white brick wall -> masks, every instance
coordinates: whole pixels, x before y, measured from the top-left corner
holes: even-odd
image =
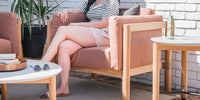
[[[196,36],[200,37],[200,0],[145,0],[147,8],[148,7],[156,10],[156,14],[161,15],[163,15],[165,21],[166,19],[167,21],[169,12],[170,9],[173,10],[173,14],[175,19],[175,27],[176,25],[175,34],[178,35],[192,36]],[[191,91],[196,92],[200,92],[200,56],[198,51],[196,52],[189,52],[188,61],[188,90]],[[172,87],[178,89],[180,89],[181,79],[181,52],[179,51],[173,51],[173,59],[172,68],[173,66],[172,75]],[[144,80],[148,80],[150,81],[152,80],[152,76],[151,73],[147,73],[146,76],[147,77],[142,79]],[[161,85],[163,85],[163,81],[164,82],[162,78],[164,78],[164,70],[161,70]],[[137,82],[137,76],[135,76],[136,80]]]
[[[164,20],[168,20],[169,10],[173,10],[173,12],[175,19],[175,26],[176,26],[175,30],[175,34],[177,35],[196,36],[200,37],[200,0],[121,0],[120,6],[123,7],[131,7],[139,3],[142,7],[146,7],[151,8],[156,10],[156,14],[159,15],[163,15],[164,19]],[[189,52],[188,71],[189,69],[188,76],[188,90],[190,90],[196,92],[200,92],[200,52],[196,51],[198,52]],[[173,67],[172,74],[172,86],[173,88],[180,89],[181,79],[181,52],[179,51],[173,51],[173,58],[172,67]],[[58,0],[56,1],[63,2],[56,12],[58,12],[62,10],[63,9],[71,9],[79,6],[81,1],[84,1],[82,0]],[[147,73],[145,74],[144,74],[132,77],[131,80],[133,81],[144,82],[142,83],[152,84],[152,73]],[[9,11],[10,4],[10,0],[0,0],[0,11]],[[164,83],[164,70],[162,69],[160,73],[161,73],[161,84],[163,87]],[[50,0],[48,1],[52,1],[54,0]]]
[[[0,0],[0,12],[9,12],[10,10],[10,1],[12,0]]]
[[[193,4],[177,4],[176,7],[176,11],[196,11],[197,9],[197,5]]]

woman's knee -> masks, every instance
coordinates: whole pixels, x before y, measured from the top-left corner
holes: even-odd
[[[68,53],[66,54],[71,55],[79,49],[82,47],[70,40],[67,40],[63,42],[59,45],[59,54],[63,54]]]

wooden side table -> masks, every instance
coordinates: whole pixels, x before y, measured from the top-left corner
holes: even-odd
[[[153,100],[159,100],[159,87],[160,69],[158,65],[159,65],[161,58],[161,50],[181,50],[182,52],[182,62],[181,79],[181,90],[187,91],[187,80],[188,60],[188,51],[200,51],[200,38],[190,37],[174,37],[174,40],[167,39],[167,37],[156,37],[151,39],[154,43],[153,44]],[[187,98],[187,94],[181,93],[181,97],[182,99],[186,99]]]
[[[27,68],[23,69],[23,70],[8,72],[0,72],[0,82],[1,86],[2,98],[1,100],[7,100],[7,84],[33,84],[44,83],[48,83],[49,85],[49,100],[56,100],[56,75],[60,73],[62,69],[61,66],[58,65],[53,63],[41,61],[42,60],[27,60]],[[40,65],[43,69],[44,64],[48,64],[50,68],[50,69],[46,71],[44,70],[38,71],[40,72],[35,72],[33,68],[29,66]]]

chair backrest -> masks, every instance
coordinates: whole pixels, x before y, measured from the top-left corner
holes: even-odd
[[[20,47],[19,40],[20,42],[19,37],[18,28],[17,17],[15,13],[5,12],[0,12],[0,38],[3,38],[11,41],[12,51],[12,53],[16,53],[18,55],[20,51],[19,49]]]
[[[147,8],[141,8],[141,14],[143,15],[137,16],[139,15],[129,16],[112,16],[109,20],[109,31],[110,41],[111,59],[111,68],[115,70],[122,70],[123,66],[123,29],[123,25],[125,24],[138,23],[149,22],[162,21],[163,19],[161,15],[153,15],[156,13],[154,13],[155,11],[151,9]],[[141,57],[140,56],[138,53],[134,54],[138,49],[135,49],[136,44],[137,45],[134,40],[130,40],[132,41],[131,49],[132,47],[134,51],[134,53],[131,53],[131,67],[135,67],[152,63],[152,54],[148,54],[147,56],[148,56],[147,58]],[[160,30],[153,30],[151,31],[147,31],[137,32],[133,35],[132,36],[134,39],[134,35],[138,35],[142,38],[145,34],[146,33],[153,33],[157,35],[155,36],[162,35],[162,31]],[[148,52],[152,53],[152,46],[150,46],[143,52],[148,53]],[[141,39],[141,41],[144,43],[150,42],[150,35],[148,34],[149,35],[144,37],[147,38],[149,39],[149,41],[145,42]],[[137,54],[139,56],[134,56]],[[144,46],[146,45],[141,45]],[[142,62],[145,61],[144,63]],[[138,42],[140,42],[139,40]],[[146,16],[147,15],[149,16]]]

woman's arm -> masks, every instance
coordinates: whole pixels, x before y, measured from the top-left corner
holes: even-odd
[[[70,14],[80,14],[78,13],[82,14],[82,13],[79,8],[74,8],[76,9],[70,10],[65,9],[58,13],[58,14],[56,15],[61,17],[61,20],[63,23],[67,21],[69,13]]]
[[[108,19],[106,18],[102,18],[102,20],[94,22],[85,22],[75,23],[71,23],[68,25],[75,26],[83,26],[90,27],[99,28],[103,28],[107,27],[108,23]]]
[[[79,8],[75,8],[71,10],[66,10],[68,9],[64,10],[67,11],[69,15],[70,14],[82,14],[82,13]]]

